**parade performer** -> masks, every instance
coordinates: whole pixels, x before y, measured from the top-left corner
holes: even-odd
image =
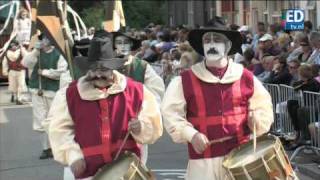
[[[18,42],[14,40],[10,43],[9,48],[4,57],[2,64],[2,68],[3,74],[4,76],[8,76],[9,87],[8,88],[9,90],[12,94],[11,98],[11,102],[17,101],[16,102],[17,106],[22,104],[22,96],[23,92],[26,92],[27,90],[25,79],[26,75],[25,67],[21,64],[22,59],[26,53],[26,49],[24,47],[20,46]]]
[[[126,35],[126,34],[119,32],[113,32],[113,41],[117,56],[120,56],[128,60],[127,61],[124,67],[119,70],[122,74],[131,78],[136,81],[143,83],[156,97],[159,104],[160,104],[165,90],[165,86],[162,79],[155,71],[149,63],[143,60],[136,57],[135,55],[136,51],[141,45],[141,41]],[[143,148],[142,159],[141,157],[143,163],[146,164],[148,157],[148,146],[144,144]]]
[[[112,40],[112,35],[105,31],[97,31],[90,43],[88,57],[79,57],[75,62],[82,71],[88,73],[78,80],[73,82],[66,88],[59,90],[53,102],[48,117],[45,122],[48,129],[49,136],[55,160],[70,167],[75,177],[79,179],[90,179],[100,168],[106,164],[111,164],[120,148],[120,145],[124,142],[124,147],[121,151],[130,151],[140,156],[140,149],[138,143],[143,144],[150,144],[155,142],[162,134],[162,123],[160,110],[155,97],[151,92],[140,83],[127,78],[115,70],[124,65],[126,60],[113,57]],[[125,141],[125,135],[130,132],[131,136]]]
[[[192,66],[191,69],[183,72],[170,83],[164,96],[161,109],[164,120],[164,125],[174,142],[179,143],[188,143],[189,160],[186,177],[187,180],[221,180],[228,179],[226,170],[221,166],[225,156],[233,149],[244,143],[248,142],[250,133],[253,128],[253,122],[255,122],[257,134],[259,135],[268,132],[273,120],[272,104],[270,96],[268,92],[252,73],[242,67],[242,65],[234,63],[228,56],[240,51],[242,41],[239,32],[226,30],[223,26],[212,29],[197,29],[190,32],[188,37],[190,44],[197,52],[205,57],[205,60]],[[209,143],[214,140],[222,140],[218,143]]]
[[[17,20],[13,23],[15,23],[14,26],[15,29],[13,30],[17,32],[16,38],[20,45],[25,45],[25,46],[29,45],[31,33],[31,20],[29,16],[29,12],[25,9],[21,9],[18,16]]]
[[[114,46],[117,56],[124,57],[127,61],[124,67],[119,71],[125,75],[132,78],[136,81],[143,83],[157,98],[158,102],[161,102],[165,89],[164,83],[161,77],[157,74],[149,63],[143,60],[135,57],[136,50],[142,45],[140,41],[125,34],[120,32],[113,32],[113,40]]]
[[[28,68],[31,72],[31,76],[29,80],[29,86],[31,93],[32,98],[33,114],[33,129],[41,134],[41,141],[43,150],[40,156],[40,159],[46,159],[52,157],[52,154],[47,134],[41,122],[46,118],[53,99],[56,93],[59,88],[60,82],[60,78],[61,74],[66,72],[68,67],[67,61],[65,59],[55,47],[51,45],[50,41],[47,37],[43,37],[41,41],[38,41],[35,45],[34,50],[27,54],[23,60],[23,65]]]

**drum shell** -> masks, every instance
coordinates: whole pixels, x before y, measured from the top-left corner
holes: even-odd
[[[266,150],[262,157],[258,158],[254,161],[244,165],[244,168],[241,166],[230,168],[228,166],[228,159],[232,158],[236,153],[240,149],[244,148],[248,146],[252,146],[253,142],[254,141],[250,141],[246,144],[241,145],[239,148],[235,149],[228,155],[223,163],[224,166],[233,177],[236,180],[248,180],[247,176],[244,169],[245,168],[252,179],[253,180],[269,180],[273,178],[270,178],[275,176],[281,179],[287,179],[291,174],[293,177],[293,170],[283,147],[280,140],[276,137],[272,136],[262,136],[257,139],[257,143],[266,140],[274,140],[272,147]],[[263,157],[266,163],[271,170],[268,172],[262,158]],[[253,154],[253,149],[252,152]]]
[[[126,179],[135,180],[155,180],[155,178],[153,174],[147,167],[143,165],[137,156],[133,153],[126,151],[124,154],[120,155],[120,157],[115,161],[111,164],[106,165],[101,168],[96,174],[93,178],[93,180],[104,180],[119,179],[128,180]],[[140,173],[140,174],[135,171],[135,168],[133,168],[129,165],[132,165],[137,168]],[[121,173],[119,173],[119,168],[123,168],[122,169]],[[123,167],[118,167],[121,166]]]

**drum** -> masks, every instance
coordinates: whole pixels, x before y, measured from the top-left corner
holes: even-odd
[[[244,144],[233,150],[228,154],[223,162],[223,166],[227,169],[230,179],[235,180],[290,180],[296,178],[293,170],[289,160],[285,152],[280,140],[276,136],[266,135],[258,138],[257,139],[256,151],[254,152],[253,144],[253,140],[249,141],[248,143]]]
[[[126,152],[120,155],[119,158],[112,163],[104,166],[99,170],[93,178],[93,180],[155,180],[155,178],[153,174],[147,167],[143,165],[137,156],[133,153],[126,151]]]

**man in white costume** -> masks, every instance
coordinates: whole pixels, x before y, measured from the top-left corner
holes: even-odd
[[[16,41],[12,41],[14,42],[11,42],[8,50],[5,55],[3,59],[2,66],[3,75],[8,76],[9,88],[8,86],[9,91],[12,93],[11,100],[12,103],[15,99],[17,105],[18,105],[22,104],[23,92],[27,92],[26,81],[25,83],[26,77],[26,73],[25,68],[21,63],[22,59],[25,55],[26,54],[26,50],[23,46],[19,46],[19,43]]]
[[[245,69],[239,64],[234,63],[228,56],[237,53],[241,48],[241,38],[239,32],[225,30],[222,25],[213,29],[202,29],[192,30],[189,34],[189,40],[190,44],[197,52],[205,57],[205,60],[192,66],[190,70],[185,71],[171,81],[164,96],[161,109],[164,120],[164,125],[174,142],[179,143],[188,143],[189,160],[186,177],[187,180],[222,180],[229,179],[226,171],[222,165],[225,156],[233,149],[249,141],[249,137],[253,127],[253,122],[255,122],[258,136],[268,132],[270,127],[273,122],[273,117],[271,97],[268,92],[252,73]],[[222,140],[217,143],[210,143],[214,140]]]
[[[126,35],[126,34],[119,32],[113,32],[113,42],[116,53],[118,57],[122,57],[127,59],[124,67],[119,70],[122,74],[131,78],[136,81],[144,84],[156,97],[159,104],[160,105],[165,89],[164,83],[162,79],[155,71],[149,63],[143,60],[136,57],[135,55],[136,51],[141,45],[141,41]],[[148,156],[148,146],[143,144],[142,162],[146,164]]]
[[[126,60],[113,57],[111,34],[105,31],[99,31],[95,33],[90,45],[88,57],[79,57],[75,62],[81,71],[86,73],[86,75],[73,82],[66,88],[59,90],[53,102],[48,117],[44,123],[48,130],[51,145],[55,160],[69,167],[76,179],[91,179],[103,165],[112,163],[118,151],[122,152],[127,151],[134,153],[140,157],[141,152],[138,144],[150,144],[155,142],[162,134],[162,121],[159,106],[154,95],[145,87],[141,83],[133,81],[116,71],[124,64]],[[126,133],[131,133],[128,139],[125,138]],[[123,149],[120,149],[122,144],[124,144]]]
[[[47,37],[43,37],[41,41],[37,42],[33,51],[32,51],[25,56],[23,60],[23,65],[28,68],[31,72],[31,76],[29,80],[29,87],[31,92],[33,109],[33,129],[38,132],[41,136],[41,142],[43,151],[40,156],[40,159],[44,159],[51,158],[52,154],[49,141],[48,140],[48,136],[41,122],[46,119],[49,110],[53,99],[56,93],[60,86],[60,78],[61,74],[66,72],[68,67],[67,61],[65,59],[57,49],[52,45]]]

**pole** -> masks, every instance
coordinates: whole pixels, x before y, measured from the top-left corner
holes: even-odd
[[[73,65],[72,61],[71,52],[70,50],[68,38],[65,26],[65,23],[67,23],[67,0],[64,0],[63,9],[61,11],[59,10],[58,9],[60,22],[62,24],[63,28],[62,30],[65,43],[65,48],[67,61],[69,65],[69,68],[72,79],[73,80],[75,79]],[[57,2],[58,4],[58,1]]]

